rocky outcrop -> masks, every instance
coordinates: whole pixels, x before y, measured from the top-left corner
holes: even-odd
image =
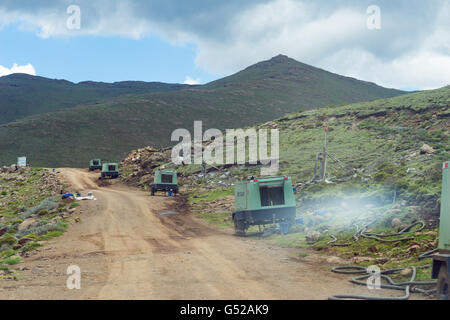
[[[435,153],[435,149],[427,144],[425,144],[421,147],[420,152],[422,154],[431,154]]]

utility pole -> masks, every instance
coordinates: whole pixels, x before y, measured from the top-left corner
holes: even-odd
[[[324,145],[322,157],[322,165],[321,180],[325,181],[326,177],[326,173],[327,157],[327,138],[328,132],[327,125],[328,124],[324,123],[325,134],[324,139]]]
[[[203,179],[206,179],[206,165],[205,161],[202,161],[202,171]]]

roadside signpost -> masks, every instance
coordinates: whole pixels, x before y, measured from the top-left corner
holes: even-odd
[[[17,160],[17,166],[20,167],[26,167],[27,165],[27,158],[25,157],[18,157]]]

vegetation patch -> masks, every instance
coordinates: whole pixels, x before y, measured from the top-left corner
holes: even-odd
[[[2,263],[4,264],[11,265],[15,265],[19,263],[20,263],[21,258],[17,256],[13,256],[15,257],[10,257],[3,260]]]

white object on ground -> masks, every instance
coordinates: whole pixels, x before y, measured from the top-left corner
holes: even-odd
[[[79,197],[75,196],[75,199],[78,200],[97,200],[94,196],[92,192],[88,192],[87,196],[83,196],[85,197],[81,196]]]

